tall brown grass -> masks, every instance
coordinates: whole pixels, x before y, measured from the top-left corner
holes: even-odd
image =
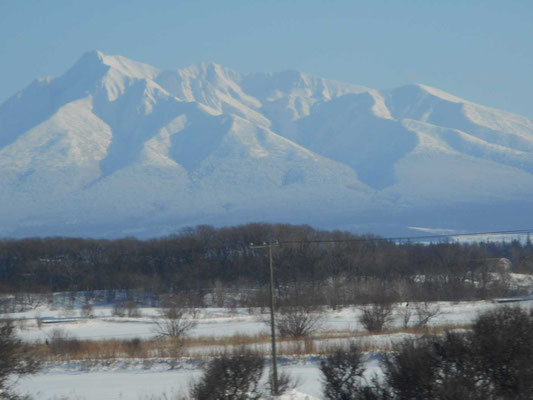
[[[102,360],[110,360],[128,358],[138,359],[191,357],[201,359],[207,357],[214,357],[233,348],[245,346],[264,353],[268,354],[270,350],[270,336],[266,334],[256,334],[250,335],[237,334],[229,336],[213,336],[191,337],[178,340],[172,338],[132,339],[82,340],[70,337],[47,343],[36,343],[32,345],[33,350],[45,361]],[[395,328],[373,334],[365,331],[337,330],[322,331],[310,337],[302,338],[278,338],[279,356],[302,356],[328,354],[332,343],[336,341],[360,340],[363,351],[388,351],[390,346],[382,341],[371,342],[372,337],[378,337],[403,333],[417,335],[431,334],[438,335],[448,330],[461,329],[468,329],[469,325],[445,325],[436,327],[418,328]]]

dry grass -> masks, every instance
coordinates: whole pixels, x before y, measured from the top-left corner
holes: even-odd
[[[270,336],[266,334],[247,335],[240,334],[229,336],[218,337],[212,336],[194,337],[177,340],[171,338],[137,339],[121,340],[117,339],[99,340],[86,340],[68,339],[66,343],[44,344],[33,344],[35,351],[46,361],[101,360],[108,360],[128,358],[133,358],[137,359],[191,357],[201,359],[205,357],[214,357],[232,348],[243,346],[247,346],[266,353],[270,351]],[[293,338],[278,338],[279,356],[300,356],[328,354],[335,343],[351,340],[359,341],[363,351],[385,351],[390,350],[390,342],[378,338],[398,334],[425,335],[423,334],[438,335],[448,330],[461,329],[468,329],[469,325],[444,325],[435,327],[419,328],[396,328],[377,333],[369,333],[365,331],[337,330],[322,331],[311,337],[299,339]]]

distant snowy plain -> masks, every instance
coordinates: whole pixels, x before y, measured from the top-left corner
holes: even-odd
[[[141,400],[153,395],[186,393],[189,383],[200,375],[197,362],[190,358],[184,358],[175,365],[168,359],[119,359],[108,362],[86,362],[80,361],[49,363],[41,373],[20,380],[17,385],[21,392],[32,394],[38,399],[61,399],[66,396],[71,399],[97,400],[108,399]],[[124,318],[112,317],[112,307],[95,307],[95,318],[71,322],[74,315],[66,316],[62,310],[54,310],[41,306],[34,310],[9,315],[18,319],[27,319],[23,330],[18,333],[26,341],[45,341],[54,329],[60,328],[72,336],[82,339],[129,338],[149,338],[154,336],[154,319],[159,314],[155,308],[141,308],[142,317],[136,318]],[[268,333],[267,327],[257,315],[250,315],[246,309],[236,309],[206,308],[200,313],[198,325],[190,336],[212,336],[219,337],[237,334]],[[354,307],[349,307],[336,311],[327,311],[323,329],[353,332],[353,338],[362,345],[389,346],[413,335],[408,333],[390,333],[367,335],[356,320],[360,310]],[[321,399],[321,384],[317,358],[312,356],[281,357],[282,369],[291,373],[301,384],[286,399]],[[433,326],[469,324],[479,313],[504,305],[488,301],[454,303],[448,302],[431,303],[440,309],[439,315],[429,323]],[[368,353],[369,374],[379,373],[379,356]],[[322,340],[314,343],[316,349],[334,344],[347,343],[348,339]],[[189,355],[199,355],[214,348],[201,347],[189,349]],[[38,327],[35,320],[37,316],[46,322],[57,319],[57,323],[45,323]],[[519,303],[522,307],[533,308],[533,300]],[[401,327],[401,313],[397,312],[394,325]],[[264,344],[263,348],[268,352],[269,344]]]

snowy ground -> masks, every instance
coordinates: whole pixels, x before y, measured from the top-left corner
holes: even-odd
[[[191,360],[175,368],[166,360],[120,360],[111,362],[107,365],[76,362],[47,365],[42,373],[19,380],[18,385],[20,392],[31,394],[37,399],[63,399],[66,395],[69,399],[84,400],[125,399],[140,400],[148,399],[150,395],[160,395],[164,393],[171,396],[187,390],[189,382],[199,374],[198,366]],[[98,307],[94,309],[95,319],[77,319],[75,310],[66,316],[64,310],[53,310],[42,306],[25,312],[9,315],[25,322],[18,323],[25,328],[19,331],[20,337],[27,341],[44,340],[49,337],[52,330],[59,328],[80,339],[128,338],[148,338],[154,336],[154,319],[159,314],[155,308],[142,308],[140,318],[126,318],[112,317],[112,307]],[[190,335],[220,337],[238,333],[253,334],[269,331],[258,315],[249,315],[246,309],[231,310],[216,308],[201,310],[198,325]],[[481,312],[503,305],[487,301],[453,303],[449,302],[433,303],[440,308],[440,314],[431,321],[430,325],[461,325],[469,323]],[[292,395],[296,399],[302,399],[309,395],[320,399],[321,385],[316,356],[297,361],[293,360],[282,367],[300,381],[300,385]],[[362,334],[362,328],[357,321],[359,311],[355,306],[337,311],[327,311],[323,329],[345,331],[353,331],[354,337]],[[361,342],[382,345],[389,345],[406,337],[407,333],[359,336]],[[396,314],[395,325],[401,326],[401,306]],[[520,302],[521,307],[533,307],[533,301]],[[378,368],[377,360],[371,359],[372,366]],[[36,316],[45,322],[38,326]]]
[[[66,370],[56,370],[22,380],[19,384],[23,391],[33,395],[38,399],[59,399],[63,396],[67,396],[71,399],[98,400],[139,400],[154,395],[166,394],[172,399],[172,395],[186,392],[190,382],[199,376],[199,370],[186,368],[174,370],[156,370],[130,369],[121,369],[96,372],[70,372]],[[301,384],[297,389],[300,394],[305,394],[309,396],[320,397],[321,389],[319,371],[315,364],[309,363],[300,363],[283,367],[283,369],[299,380]]]
[[[69,399],[82,400],[109,400],[113,399],[130,400],[144,400],[153,395],[167,395],[170,400],[175,395],[186,393],[190,383],[200,376],[200,372],[193,364],[185,364],[175,369],[169,369],[165,363],[155,363],[149,366],[144,365],[143,361],[138,360],[126,363],[118,361],[108,366],[103,366],[85,371],[80,371],[78,366],[64,364],[58,365],[40,374],[20,380],[19,385],[21,392],[32,395],[37,399],[51,399],[56,400],[63,399],[66,395]],[[310,357],[306,359],[282,361],[280,370],[291,375],[298,384],[297,388],[286,396],[286,399],[310,400],[321,397],[322,387],[317,358]],[[367,375],[372,376],[379,371],[379,362],[377,356],[370,356],[367,362]]]
[[[95,308],[95,318],[79,318],[74,311],[70,316],[66,316],[63,310],[51,310],[44,307],[39,308],[22,313],[9,314],[10,317],[22,320],[23,329],[19,332],[19,336],[26,341],[43,340],[47,339],[52,331],[59,328],[79,339],[92,339],[96,340],[115,338],[123,339],[132,338],[149,338],[155,336],[155,319],[159,316],[156,308],[140,308],[141,317],[137,318],[119,317],[112,317],[112,307],[103,307]],[[208,308],[201,311],[198,320],[198,324],[191,333],[191,336],[200,336],[219,337],[237,334],[249,334],[268,333],[268,327],[262,321],[262,316],[256,314],[250,315],[246,309],[239,309],[232,311],[219,308]],[[430,321],[430,325],[458,325],[467,324],[471,321],[481,312],[500,306],[492,301],[478,301],[476,302],[444,302],[432,303],[432,306],[438,306],[440,311],[436,317]],[[324,329],[342,331],[362,331],[363,327],[356,321],[360,311],[357,307],[348,307],[338,311],[329,311],[325,314]],[[400,305],[396,313],[396,319],[393,325],[401,327],[402,309],[406,305]],[[519,303],[524,307],[533,307],[533,301]],[[37,315],[43,322],[39,328],[36,319]]]

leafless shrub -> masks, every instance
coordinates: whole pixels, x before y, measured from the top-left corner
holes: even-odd
[[[37,329],[42,329],[43,320],[40,314],[37,314],[35,318],[37,327],[39,328]]]
[[[348,293],[347,287],[346,276],[342,275],[335,275],[328,278],[324,285],[322,289],[323,295],[326,302],[333,311],[340,307],[347,303],[347,291]]]
[[[392,322],[392,316],[394,308],[393,303],[384,301],[370,304],[360,307],[361,313],[359,317],[359,321],[368,332],[379,332]]]
[[[21,294],[22,298],[22,306],[20,306],[24,309],[34,309],[44,304],[45,297],[41,294],[37,293],[31,293],[25,292]]]
[[[197,325],[197,316],[198,314],[196,309],[185,305],[182,298],[178,296],[169,296],[163,300],[164,308],[160,309],[160,317],[155,320],[155,326],[154,331],[159,337],[182,338]]]
[[[63,293],[62,298],[63,296],[62,303],[62,314],[66,317],[71,317],[74,315],[74,311],[76,300],[76,293],[74,292],[65,292],[67,293]]]
[[[112,312],[112,315],[118,317],[124,317],[126,314],[126,310],[123,304],[119,302],[114,304]]]
[[[28,323],[29,322],[25,319],[20,318],[22,319],[16,319],[16,325],[18,329],[18,330],[22,331],[26,330]]]
[[[282,337],[287,337],[300,338],[309,336],[321,329],[323,325],[324,317],[323,312],[318,308],[306,306],[284,306],[286,307],[281,307],[276,315],[276,327]],[[269,319],[266,323],[271,324]]]
[[[90,318],[94,317],[93,310],[93,308],[89,300],[87,298],[80,310],[80,315],[85,318]]]
[[[226,304],[226,300],[228,296],[227,290],[225,286],[220,280],[216,280],[215,284],[214,284],[212,296],[213,298],[213,302],[215,306],[220,308],[225,307]]]
[[[154,330],[158,336],[171,337],[175,338],[184,336],[197,325],[196,316],[190,310],[173,308],[175,309],[163,310],[160,315],[159,319],[155,321],[156,326]]]
[[[408,328],[412,317],[414,313],[413,309],[414,308],[410,307],[409,303],[407,303],[403,306],[399,307],[398,312],[400,315],[402,323],[403,328]]]
[[[124,305],[126,312],[127,316],[133,318],[137,318],[141,316],[140,310],[139,310],[137,302],[133,299],[129,298],[125,300]]]
[[[239,301],[238,299],[234,297],[230,297],[227,301],[227,308],[229,312],[229,314],[234,316],[238,314],[238,310],[237,310],[239,305]]]
[[[433,305],[426,302],[422,303],[417,303],[415,306],[415,312],[417,320],[416,325],[417,328],[426,328],[431,319],[435,318],[441,314],[440,307],[434,303]]]
[[[266,386],[267,391],[272,395],[276,396],[280,396],[289,391],[296,388],[300,385],[300,381],[296,378],[295,378],[290,374],[285,371],[278,372],[277,383],[277,388],[274,388],[273,383],[273,373],[271,368],[269,375],[269,379]]]

